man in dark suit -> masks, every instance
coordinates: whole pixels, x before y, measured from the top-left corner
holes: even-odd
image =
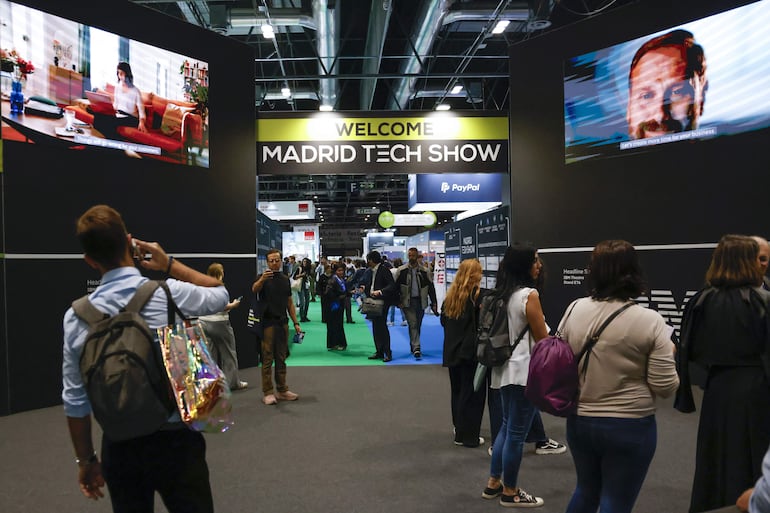
[[[377,316],[368,315],[372,325],[374,342],[376,351],[369,359],[381,359],[385,362],[392,361],[392,355],[390,341],[390,334],[386,322],[386,313],[389,306],[398,302],[398,291],[391,271],[382,265],[382,257],[378,251],[371,251],[367,256],[367,264],[372,272],[372,279],[362,283],[366,295],[375,299],[381,299],[386,302],[381,315]]]

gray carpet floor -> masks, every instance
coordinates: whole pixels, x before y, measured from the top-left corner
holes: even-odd
[[[489,430],[486,416],[481,433],[488,440],[483,448],[454,447],[449,406],[449,384],[446,369],[430,366],[334,367],[289,367],[289,387],[301,395],[299,401],[269,407],[262,404],[258,368],[241,370],[241,378],[250,381],[250,388],[233,394],[235,426],[225,434],[207,435],[208,457],[216,509],[220,513],[260,512],[281,513],[488,512],[502,510],[497,501],[484,501],[480,496],[489,472]],[[76,481],[76,469],[61,407],[53,407],[0,418],[0,513],[97,512],[112,511],[107,499],[92,503],[80,495]],[[670,399],[658,400],[658,447],[635,511],[655,513],[682,513],[688,511],[698,414],[683,415],[672,409]],[[564,512],[576,482],[570,454],[537,456],[532,445],[527,447],[520,474],[520,486],[546,500],[541,513]],[[565,441],[565,419],[543,415],[548,436]],[[156,512],[166,512],[159,500]]]

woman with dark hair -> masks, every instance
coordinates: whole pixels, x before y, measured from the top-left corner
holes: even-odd
[[[344,278],[346,267],[343,262],[337,262],[332,265],[333,272],[331,277],[329,278],[325,292],[326,302],[328,306],[328,311],[326,317],[327,339],[327,350],[345,350],[347,346],[346,336],[344,330],[343,319],[345,298],[350,295]]]
[[[657,444],[655,409],[655,396],[667,397],[675,391],[679,383],[673,358],[674,346],[671,340],[671,329],[657,312],[635,304],[632,300],[646,291],[642,273],[634,247],[624,240],[607,240],[596,245],[591,256],[589,277],[591,296],[573,301],[560,323],[559,332],[577,354],[611,315],[620,312],[600,334],[598,341],[579,363],[582,370],[588,357],[590,364],[580,375],[580,394],[577,414],[567,418],[567,440],[577,473],[577,485],[567,509],[568,513],[630,513],[643,483]]]
[[[118,63],[116,73],[118,82],[113,91],[113,105],[114,113],[92,112],[94,116],[93,124],[96,129],[108,138],[115,139],[119,138],[117,128],[123,126],[134,127],[142,132],[146,132],[144,105],[141,92],[133,83],[133,74],[129,63],[122,61]]]
[[[526,436],[530,428],[536,408],[523,396],[527,379],[531,345],[549,335],[537,290],[533,287],[541,268],[536,251],[533,247],[516,245],[508,248],[499,266],[496,287],[492,293],[501,297],[507,302],[509,339],[512,345],[521,333],[522,338],[507,362],[499,367],[493,367],[491,375],[491,388],[500,390],[502,405],[502,424],[494,442],[489,477],[486,487],[482,493],[482,498],[491,499],[500,496],[500,504],[509,507],[536,507],[544,505],[543,499],[530,495],[518,486],[518,475]]]
[[[455,435],[454,444],[469,447],[477,447],[485,441],[479,435],[484,409],[485,387],[480,387],[479,391],[474,391],[473,381],[476,365],[477,323],[482,267],[478,259],[466,259],[461,262],[454,279],[448,291],[442,306],[441,323],[444,329],[443,366],[448,368],[451,393],[451,410]]]
[[[753,238],[740,235],[724,235],[716,248],[706,275],[707,286],[689,301],[685,310],[682,328],[682,367],[693,361],[705,376],[704,389],[697,440],[695,470],[690,508],[691,513],[715,509],[734,504],[744,490],[751,487],[762,474],[761,463],[770,441],[770,345],[768,325],[768,292],[761,289],[762,279],[759,258],[759,246]],[[690,386],[684,374],[682,386]]]

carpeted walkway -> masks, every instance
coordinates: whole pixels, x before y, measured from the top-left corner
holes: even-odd
[[[390,327],[393,360],[386,364],[379,360],[370,360],[366,358],[375,352],[370,323],[353,307],[352,313],[354,324],[345,323],[344,327],[348,344],[347,351],[327,351],[326,346],[326,325],[321,322],[320,302],[311,302],[308,312],[309,322],[302,323],[302,329],[306,333],[302,344],[292,344],[289,364],[293,366],[354,366],[367,365],[442,364],[443,330],[438,316],[425,314],[421,331],[421,348],[423,356],[422,360],[416,361],[411,354],[409,340],[408,326],[402,326],[400,312],[395,313],[395,326]]]

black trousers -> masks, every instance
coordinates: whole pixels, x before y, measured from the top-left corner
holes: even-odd
[[[383,315],[370,318],[372,325],[373,335],[376,354],[382,356],[392,356],[389,330],[387,326],[386,315],[387,310],[383,310]]]
[[[455,429],[455,441],[473,447],[477,446],[484,410],[486,395],[486,387],[482,386],[477,392],[473,390],[473,380],[477,363],[470,361],[463,361],[458,366],[448,367],[451,391],[451,409],[453,422]]]
[[[102,470],[109,492],[114,513],[151,513],[154,509],[154,491],[158,492],[169,513],[214,513],[213,500],[209,480],[209,472],[205,458],[206,444],[202,434],[184,427],[175,430],[161,431],[146,436],[120,442],[113,442],[104,437],[102,443]]]

